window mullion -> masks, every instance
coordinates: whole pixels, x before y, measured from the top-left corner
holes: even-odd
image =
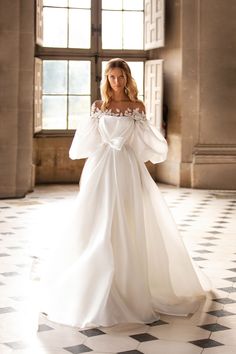
[[[35,58],[35,66],[34,73],[35,71],[34,80],[34,133],[36,133],[42,130],[42,87],[43,63],[41,59],[39,58]]]
[[[99,18],[99,6],[100,0],[98,0],[92,2],[91,11],[91,48],[92,52],[98,52],[98,46],[99,28],[100,23]]]
[[[96,36],[97,43],[96,50],[98,54],[99,55],[100,55],[102,48],[102,0],[97,0],[96,3],[96,25],[98,29],[97,34],[97,38]]]
[[[43,44],[43,0],[36,0],[36,36],[35,41],[36,39],[36,44],[40,45],[41,47]]]
[[[68,60],[67,63],[67,101],[66,116],[66,129],[70,128],[69,127],[69,74],[70,66],[69,68],[70,62],[70,60]]]
[[[93,32],[91,29],[91,45],[92,55],[94,59],[92,60],[91,71],[91,100],[92,102],[98,98],[99,86],[100,83],[98,79],[101,75],[101,70],[98,58],[100,56],[101,48],[101,1],[103,0],[92,1],[91,14],[91,24],[95,30]]]

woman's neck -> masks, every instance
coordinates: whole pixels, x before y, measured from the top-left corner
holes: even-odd
[[[129,101],[129,99],[127,95],[126,96],[123,92],[121,93],[113,93],[112,98],[111,96],[112,101],[116,102]]]

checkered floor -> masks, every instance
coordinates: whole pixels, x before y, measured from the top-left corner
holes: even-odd
[[[208,299],[195,314],[186,318],[171,316],[161,316],[160,320],[151,324],[139,325],[129,324],[81,331],[77,329],[49,322],[43,315],[39,318],[39,329],[38,318],[33,318],[28,299],[32,297],[32,283],[37,283],[37,241],[34,232],[43,221],[41,213],[46,208],[53,208],[59,203],[63,204],[73,199],[77,192],[77,186],[73,185],[38,186],[34,192],[23,199],[1,200],[0,206],[0,354],[67,354],[72,353],[125,354],[236,354],[236,191],[216,191],[181,189],[164,185],[160,187],[178,225],[186,245],[192,257],[211,279],[214,289],[214,297]]]

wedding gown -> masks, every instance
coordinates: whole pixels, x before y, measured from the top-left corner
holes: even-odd
[[[151,177],[144,163],[147,159],[155,163],[163,161],[167,153],[167,142],[158,130],[146,119],[145,114],[136,109],[123,112],[102,111],[96,107],[86,123],[79,125],[69,152],[71,159],[87,158],[80,181],[80,189],[69,218],[65,222],[66,226],[62,236],[49,260],[42,282],[43,290],[41,311],[45,312],[50,320],[60,323],[83,328],[98,326],[108,326],[123,322],[149,323],[159,319],[159,313],[178,315],[185,315],[195,312],[209,287],[208,281],[192,263],[172,217],[157,186]]]

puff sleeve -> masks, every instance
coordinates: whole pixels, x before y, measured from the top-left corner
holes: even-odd
[[[149,161],[149,160],[153,163],[159,163],[164,161],[167,157],[168,147],[167,142],[159,130],[146,119],[144,115],[142,117],[136,120],[133,135],[131,146],[132,146],[139,159],[140,159],[144,162]]]
[[[69,151],[69,156],[71,160],[86,158],[90,156],[94,152],[95,152],[101,143],[101,137],[98,128],[98,119],[95,113],[94,108],[92,105],[91,116],[86,119],[80,119]]]

